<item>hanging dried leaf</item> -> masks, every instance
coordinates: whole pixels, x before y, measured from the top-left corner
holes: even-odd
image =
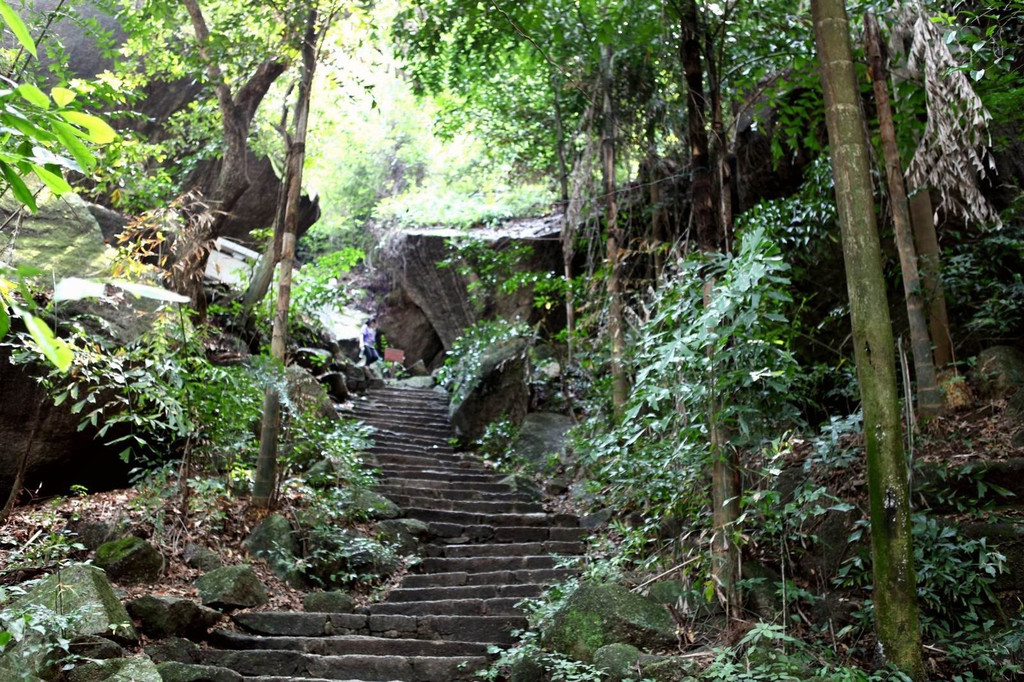
[[[926,94],[927,118],[926,126],[907,170],[907,179],[910,190],[929,186],[939,191],[942,200],[937,210],[945,210],[963,217],[967,221],[1000,227],[1002,223],[997,212],[981,191],[978,183],[996,170],[989,148],[991,143],[988,131],[990,116],[961,67],[938,25],[932,22],[918,2],[899,6],[890,34],[890,47],[894,54],[906,52],[906,72],[920,77]]]

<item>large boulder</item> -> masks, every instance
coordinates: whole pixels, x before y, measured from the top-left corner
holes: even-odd
[[[606,645],[595,651],[593,661],[594,666],[603,672],[607,682],[621,682],[626,679],[633,678],[641,655],[639,649],[629,644],[621,643],[614,643]]]
[[[303,599],[303,607],[306,612],[329,613],[351,613],[355,606],[355,600],[349,593],[339,590],[322,592],[308,592]]]
[[[553,455],[562,461],[566,454],[566,434],[573,425],[572,419],[566,415],[550,412],[537,412],[527,414],[520,426],[519,435],[514,445],[516,455],[536,465],[543,465],[547,458]]]
[[[543,635],[542,645],[581,662],[592,663],[596,651],[609,644],[626,643],[639,647],[660,647],[676,643],[675,624],[665,608],[616,584],[611,583],[597,584],[587,583],[580,586],[553,615],[550,625]]]
[[[12,604],[9,610],[18,611],[33,607],[43,607],[62,616],[68,616],[73,624],[68,633],[72,636],[97,635],[110,638],[121,643],[136,643],[138,635],[125,608],[118,599],[104,571],[96,566],[81,564],[74,564],[42,579],[32,587],[27,593]]]
[[[127,585],[146,583],[152,583],[158,580],[163,571],[165,563],[164,558],[158,549],[150,543],[136,536],[130,536],[102,544],[96,550],[95,564],[106,571],[109,578],[117,583]]]
[[[58,198],[40,185],[36,185],[38,210],[35,214],[22,212],[18,222],[16,241],[0,253],[0,259],[13,265],[24,265],[43,270],[49,278],[58,279],[71,276],[88,277],[105,274],[114,252],[104,242],[102,230],[85,203],[78,195],[69,192]],[[7,221],[22,208],[9,191],[0,200],[0,220]]]
[[[337,420],[338,416],[333,404],[324,388],[310,372],[296,365],[291,365],[286,368],[286,377],[288,398],[294,408],[300,412],[312,411],[318,416],[326,419]]]
[[[267,603],[268,597],[266,590],[250,566],[245,565],[223,567],[209,572],[198,578],[195,584],[203,605],[219,610],[228,610],[240,608],[249,608]]]
[[[1003,345],[985,349],[978,354],[972,376],[972,381],[982,395],[994,399],[1000,399],[1011,395],[1024,386],[1024,351],[1012,346]]]
[[[380,318],[380,330],[387,338],[391,346],[405,351],[405,364],[410,367],[423,363],[424,369],[434,369],[443,364],[445,353],[445,346],[425,313],[409,296],[405,291],[400,289],[393,292],[387,299],[387,306]]]
[[[221,620],[222,614],[215,610],[197,604],[189,599],[170,596],[146,595],[133,600],[127,604],[127,609],[131,616],[139,621],[141,629],[147,636],[158,639],[175,636],[201,638],[207,631]]]
[[[515,338],[496,344],[484,351],[479,358],[469,358],[462,362],[450,406],[451,421],[462,441],[468,443],[480,438],[488,424],[503,419],[508,419],[514,424],[520,424],[526,416],[529,400],[529,393],[527,379],[529,375],[528,340],[521,338]]]

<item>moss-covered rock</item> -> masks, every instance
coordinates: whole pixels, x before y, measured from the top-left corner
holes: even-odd
[[[155,664],[145,654],[128,658],[111,659],[104,661],[92,661],[76,668],[67,675],[68,682],[162,682],[161,676]]]
[[[300,552],[299,543],[289,520],[280,514],[270,514],[258,525],[244,542],[245,549],[255,557],[264,559],[277,576],[295,586],[302,586],[304,577],[297,568],[297,558]]]
[[[543,644],[547,647],[581,662],[591,663],[595,652],[605,645],[624,642],[640,647],[654,647],[673,644],[676,640],[674,621],[663,607],[615,583],[584,584],[555,612],[550,626],[543,636]]]
[[[402,513],[399,506],[385,496],[370,490],[362,489],[355,489],[352,494],[352,502],[357,514],[361,514],[371,519],[395,519]]]
[[[213,666],[189,664],[177,662],[166,662],[157,665],[157,667],[164,682],[241,682],[244,678],[237,672],[227,669]]]
[[[624,643],[613,643],[602,647],[594,652],[593,665],[604,672],[606,682],[620,682],[625,679],[635,677],[638,661],[640,657],[640,651],[634,646]]]
[[[355,599],[345,591],[335,590],[323,592],[311,592],[306,594],[303,599],[303,607],[306,612],[333,613],[349,613],[355,608]]]
[[[39,183],[30,181],[30,189],[39,190],[37,197],[38,210],[36,214],[23,213],[18,222],[17,240],[10,253],[12,265],[26,265],[41,269],[58,279],[70,276],[88,277],[103,274],[111,262],[113,251],[105,244],[101,228],[82,199],[73,192],[56,197]],[[6,216],[21,208],[10,192],[0,198],[0,211]]]
[[[159,639],[173,636],[200,637],[221,620],[222,613],[184,598],[167,596],[146,595],[133,600],[127,604],[127,609],[131,616],[139,621],[141,630],[148,636]]]
[[[163,571],[165,562],[163,556],[156,547],[135,535],[101,544],[96,551],[95,564],[104,570],[112,581],[125,585],[152,583],[158,580]]]
[[[96,566],[81,564],[74,564],[48,576],[32,587],[28,593],[12,604],[11,610],[18,611],[33,606],[41,606],[63,616],[72,617],[71,635],[101,635],[123,643],[135,643],[139,638],[125,608],[118,599],[104,571]]]
[[[198,579],[195,584],[203,605],[219,610],[229,610],[239,608],[247,608],[267,603],[268,596],[264,587],[250,566],[246,565],[220,567],[205,574]]]

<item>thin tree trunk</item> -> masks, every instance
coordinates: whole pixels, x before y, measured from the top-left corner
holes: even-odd
[[[611,351],[612,398],[615,419],[619,421],[623,417],[629,389],[624,363],[624,335],[623,308],[620,277],[620,253],[622,246],[622,233],[617,217],[615,155],[615,122],[612,104],[613,53],[610,45],[601,45],[603,106],[602,161],[603,185],[605,197],[605,220],[607,236],[607,258],[609,266],[607,289],[609,300],[608,323]]]
[[[910,209],[915,241],[918,251],[920,271],[928,313],[930,336],[932,341],[935,366],[940,368],[950,365],[954,359],[944,289],[940,276],[941,268],[941,252],[938,241],[930,193],[927,188],[919,188],[910,199]]]
[[[713,163],[707,131],[707,99],[704,89],[704,66],[702,56],[702,34],[695,0],[686,0],[680,14],[682,34],[681,55],[687,88],[688,135],[691,152],[692,179],[691,186],[693,221],[699,248],[706,253],[720,252],[724,246],[724,219],[732,220],[731,207],[720,204],[716,212],[711,169]],[[739,549],[733,540],[736,531],[735,522],[739,518],[741,489],[738,463],[735,452],[728,448],[728,435],[719,420],[722,396],[710,395],[707,414],[712,470],[711,475],[713,536],[712,541],[712,574],[721,600],[731,619],[739,615],[739,593],[736,585],[739,577]],[[721,106],[720,93],[712,87],[713,115],[721,125]],[[715,281],[710,277],[704,284],[704,304],[709,307]],[[708,70],[713,73],[713,65],[708,63]]]
[[[561,79],[557,72],[552,77],[552,81],[555,121],[556,149],[559,172],[559,182],[563,211],[566,210],[569,200],[569,173],[566,158],[566,147],[563,116],[561,106]]]
[[[929,333],[914,241],[888,89],[886,66],[883,59],[879,28],[875,17],[869,12],[864,15],[866,48],[868,53],[893,216],[894,229],[901,266],[915,374],[919,416],[926,419],[937,415],[941,410],[942,403],[935,375],[935,367],[932,356],[932,345]]]
[[[287,197],[281,247],[281,264],[271,346],[271,357],[283,366],[284,361],[290,294],[305,152],[306,133],[308,125],[309,104],[316,61],[316,10],[310,10],[302,50],[303,69],[295,109],[295,134],[289,145]],[[277,464],[277,449],[280,432],[280,396],[276,385],[270,385],[265,394],[263,422],[261,426],[261,439],[254,485],[253,504],[265,508],[270,506],[276,486]]]
[[[826,109],[826,116],[851,313],[854,348],[863,408],[870,506],[875,616],[880,652],[884,659],[917,681],[925,679],[922,658],[911,531],[907,473],[903,452],[891,324],[889,318],[879,240],[875,219],[870,165],[845,7],[842,0],[812,0],[812,13]]]

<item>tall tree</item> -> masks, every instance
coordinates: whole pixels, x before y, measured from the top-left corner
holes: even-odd
[[[305,31],[301,48],[302,68],[296,100],[294,120],[294,133],[288,140],[287,196],[281,244],[280,270],[272,337],[271,356],[277,363],[284,364],[291,285],[299,210],[311,94],[318,52],[318,44],[330,23],[333,14],[329,14],[327,20],[318,24],[318,12],[315,4],[308,12]],[[272,502],[276,486],[277,464],[277,450],[281,424],[281,402],[278,385],[272,382],[265,390],[263,422],[261,426],[260,443],[253,493],[253,503],[259,507],[269,507]]]
[[[838,213],[840,222],[856,364],[864,417],[865,446],[867,457],[875,616],[880,652],[885,659],[915,680],[924,680],[911,529],[907,471],[903,453],[892,331],[888,311],[879,240],[875,218],[869,154],[852,55],[847,15],[843,0],[812,0],[812,11],[824,98]]]
[[[899,255],[907,310],[912,354],[915,371],[917,401],[919,414],[925,418],[937,415],[941,408],[941,399],[936,379],[929,331],[911,219],[897,143],[895,126],[890,102],[887,72],[878,22],[874,15],[869,12],[864,15],[866,45],[874,93],[897,247]]]
[[[619,225],[616,192],[615,146],[616,128],[612,91],[614,80],[614,55],[612,45],[601,45],[601,65],[603,104],[602,108],[603,120],[601,150],[605,213],[608,273],[606,284],[609,303],[608,314],[608,327],[611,355],[612,401],[614,414],[617,421],[622,419],[629,392],[629,382],[624,362],[625,347],[624,334],[623,305],[621,286],[621,252],[623,248],[623,231]]]

